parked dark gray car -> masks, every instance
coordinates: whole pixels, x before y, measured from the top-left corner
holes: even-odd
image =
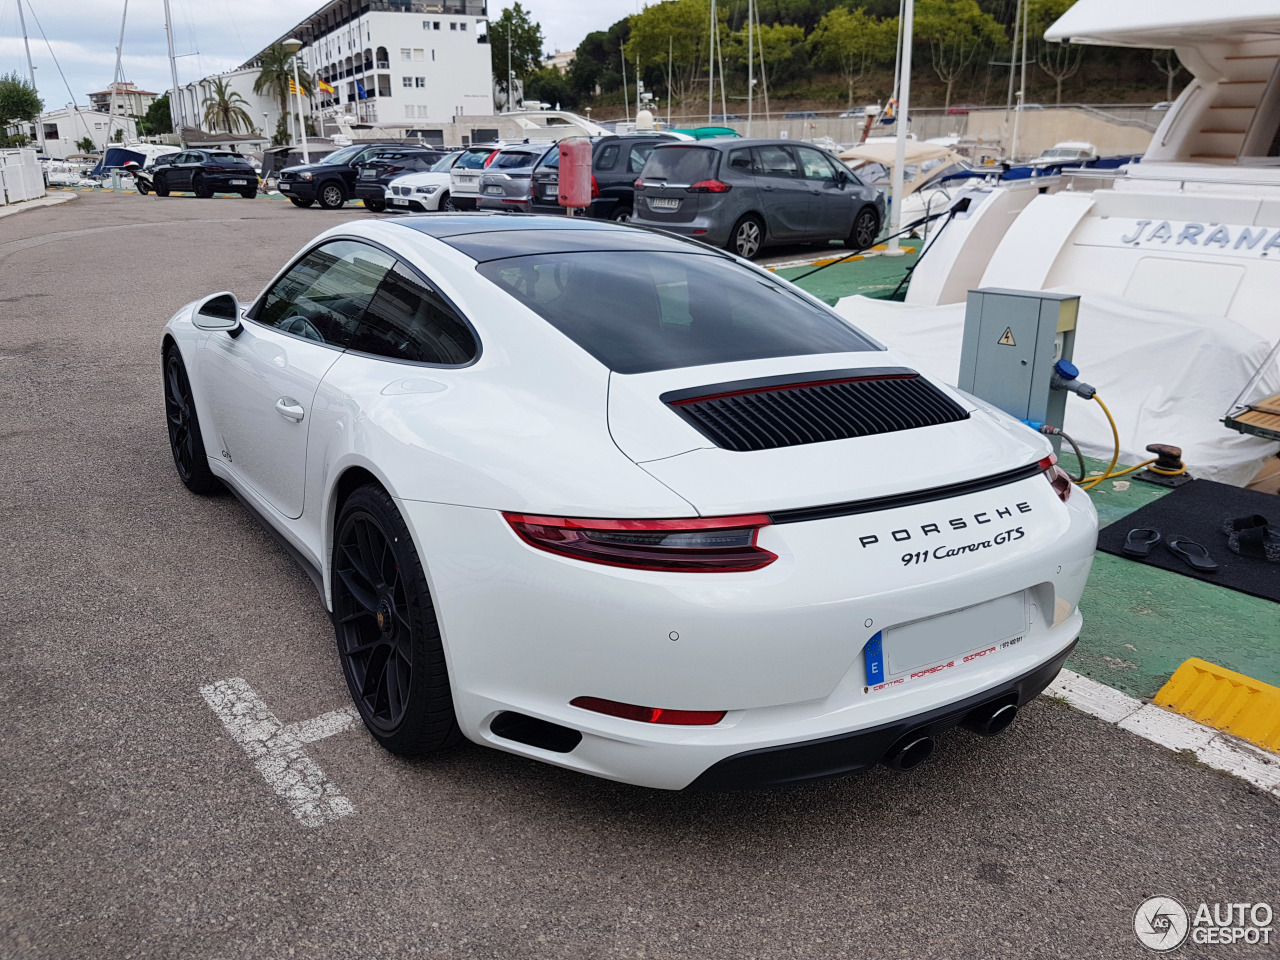
[[[814,146],[784,140],[728,139],[661,144],[652,151],[637,181],[633,221],[726,248],[744,258],[753,259],[766,244],[820,242],[840,239],[854,249],[873,245],[885,217],[885,198],[874,188],[864,184],[833,155]]]

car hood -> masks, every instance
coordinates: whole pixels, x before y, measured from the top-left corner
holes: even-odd
[[[885,433],[742,452],[720,447],[661,399],[664,394],[767,377],[804,380],[806,374],[894,369],[915,370],[907,359],[891,352],[879,351],[750,361],[630,375],[611,374],[609,396],[609,426],[615,444],[645,471],[694,505],[703,516],[779,510],[877,498],[957,484],[1034,465],[1052,451],[1049,442],[1019,422],[966,395],[921,376],[966,411],[965,419]]]
[[[412,186],[443,185],[449,183],[450,176],[448,172],[421,172],[402,175],[391,180],[391,184],[402,186]]]

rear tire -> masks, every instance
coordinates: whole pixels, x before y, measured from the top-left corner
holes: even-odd
[[[462,738],[456,719],[440,632],[425,574],[410,534],[392,498],[379,486],[371,484],[356,489],[343,505],[336,522],[332,562],[335,636],[342,667],[351,696],[370,734],[390,752],[409,756],[429,753],[458,743]]]
[[[210,470],[191,389],[181,354],[175,345],[169,345],[163,355],[165,402],[168,430],[174,463],[180,479],[187,489],[199,495],[211,495],[224,489],[221,482]]]
[[[753,260],[758,256],[763,245],[764,235],[764,224],[755,214],[748,214],[741,217],[735,224],[731,232],[727,248],[731,252],[747,260]]]
[[[879,234],[880,228],[880,220],[878,214],[870,207],[864,207],[856,216],[850,235],[844,242],[845,246],[852,249],[866,249],[872,246]]]
[[[312,206],[315,200],[295,197],[290,197],[289,199],[291,203],[300,208],[308,208]]]
[[[241,191],[241,196],[246,199],[255,199],[257,195],[257,187]]]
[[[340,209],[345,203],[347,199],[345,189],[337,182],[332,180],[321,185],[318,190],[318,201],[321,207],[329,210]]]
[[[159,197],[165,197],[169,196],[170,191],[166,181],[161,176],[157,175],[154,180],[154,188],[155,194]]]
[[[139,180],[136,183],[136,188],[137,192],[141,195],[147,195],[149,191],[147,186]]]
[[[384,212],[387,207],[386,200],[368,199],[363,199],[363,205],[372,212]]]
[[[193,192],[197,198],[206,199],[213,197],[213,190],[207,183],[203,175],[197,174],[193,177],[192,186]]]

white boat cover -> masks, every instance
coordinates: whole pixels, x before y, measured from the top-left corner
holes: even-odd
[[[1116,419],[1121,441],[1120,463],[1131,465],[1151,458],[1145,445],[1159,442],[1179,446],[1192,475],[1239,486],[1249,482],[1280,444],[1237,433],[1221,424],[1221,418],[1267,357],[1273,344],[1243,326],[1223,318],[1174,313],[1142,306],[1119,298],[1090,294],[1081,297],[1074,356],[1082,380],[1094,386]],[[910,358],[923,371],[951,385],[957,384],[965,305],[917,306],[856,296],[841,299],[834,309],[864,332]],[[1068,399],[1064,428],[1089,456],[1109,461],[1115,445],[1100,405],[1072,395]],[[1259,398],[1280,392],[1280,365],[1273,363],[1256,388]],[[1069,452],[1064,457],[1066,468],[1075,471]]]

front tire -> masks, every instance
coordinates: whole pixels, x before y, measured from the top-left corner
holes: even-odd
[[[289,199],[291,203],[300,208],[308,208],[312,206],[315,200],[295,197],[290,197]]]
[[[873,245],[880,232],[880,219],[875,210],[869,207],[864,207],[856,217],[850,235],[844,242],[846,247],[853,249],[868,249]]]
[[[763,244],[764,234],[764,226],[761,220],[753,214],[746,214],[735,223],[726,249],[747,260],[754,260],[759,253]]]
[[[387,205],[385,200],[369,199],[362,200],[364,206],[372,212],[385,212]]]
[[[335,181],[330,181],[321,185],[318,191],[318,202],[322,208],[331,210],[341,208],[346,202],[346,193],[342,186]]]
[[[423,568],[408,530],[392,498],[381,487],[371,484],[356,489],[344,503],[335,525],[332,584],[336,641],[343,672],[354,702],[368,731],[390,752],[410,756],[431,752],[460,742],[440,632]]]
[[[452,198],[447,191],[440,199],[436,209],[448,212],[457,212],[459,208],[454,203]]]
[[[200,495],[210,495],[223,490],[222,484],[210,470],[189,381],[178,347],[171,345],[163,353],[166,415],[172,455],[180,479],[189,490]]]

